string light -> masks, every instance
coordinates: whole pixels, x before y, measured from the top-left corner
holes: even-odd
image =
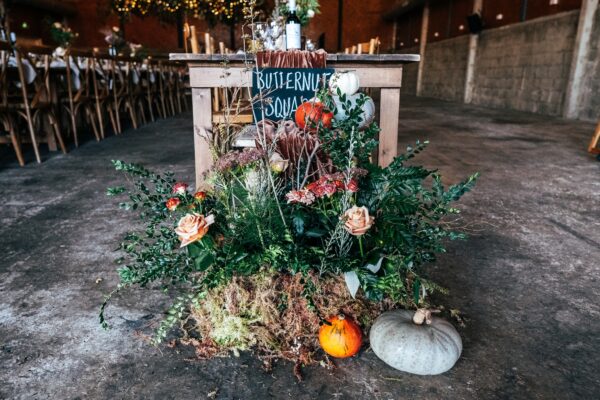
[[[242,9],[248,5],[251,0],[112,0],[112,9],[121,15],[138,14],[145,15],[152,11],[161,14],[174,14],[180,11],[188,12],[196,16],[201,15],[227,21],[231,21],[236,19],[241,16]]]

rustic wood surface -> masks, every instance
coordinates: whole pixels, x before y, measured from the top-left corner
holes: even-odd
[[[406,64],[420,61],[420,55],[416,54],[376,54],[372,55],[366,54],[327,54],[327,62],[334,64],[340,62],[387,64],[385,63]],[[169,56],[170,60],[174,61],[197,62],[201,62],[222,63],[224,60],[232,63],[241,63],[245,61],[253,61],[255,56],[244,54],[230,54],[228,55],[214,54],[171,53]]]

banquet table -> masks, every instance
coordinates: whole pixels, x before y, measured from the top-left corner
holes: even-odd
[[[169,60],[188,63],[189,68],[193,107],[196,187],[200,186],[205,172],[212,167],[212,159],[208,139],[212,130],[212,88],[248,87],[252,86],[252,70],[247,67],[247,62],[252,60],[251,56],[243,54],[232,55],[172,53]],[[382,54],[376,55],[360,54],[327,54],[327,67],[340,71],[352,70],[358,75],[361,87],[368,88],[381,89],[380,100],[379,124],[381,129],[379,137],[378,161],[380,165],[387,166],[397,154],[400,99],[400,91],[403,65],[420,61],[420,56],[416,54]],[[223,66],[227,63],[227,69]]]

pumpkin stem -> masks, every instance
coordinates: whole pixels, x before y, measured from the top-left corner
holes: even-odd
[[[341,313],[339,313],[337,317],[339,321],[340,320],[344,320],[345,319],[345,315]]]
[[[432,312],[429,310],[424,308],[419,308],[415,313],[412,319],[415,324],[419,325],[423,325],[424,322],[428,325],[432,323],[432,319],[431,316]]]

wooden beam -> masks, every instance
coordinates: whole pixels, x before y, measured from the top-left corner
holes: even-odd
[[[192,63],[190,70],[190,83],[191,87],[211,88],[216,87],[252,87],[252,70],[246,68],[232,67],[225,69],[222,67],[212,67],[194,68]],[[350,68],[341,68],[340,71],[351,69],[359,78],[361,87],[370,88],[399,88],[401,83],[402,75],[402,68],[385,67],[377,68],[377,74],[372,73],[373,68],[362,68],[358,65]],[[370,74],[367,69],[371,70]]]
[[[380,126],[381,130],[379,138],[378,164],[383,167],[388,166],[397,155],[398,139],[399,111],[400,107],[400,88],[382,88],[380,98],[381,111],[380,112]]]
[[[426,47],[427,43],[428,32],[429,16],[429,2],[426,2],[423,9],[422,18],[421,34],[420,41],[420,62],[418,66],[417,82],[416,87],[416,93],[419,97],[422,93],[422,87],[424,68]]]
[[[479,37],[479,33],[471,33],[469,39],[469,43],[467,63],[464,93],[464,103],[471,103],[474,91],[475,82],[474,81],[474,76],[476,65],[476,60]],[[483,0],[474,0],[472,12],[482,14]]]
[[[599,5],[599,0],[583,0],[578,23],[578,28],[570,71],[563,112],[563,116],[567,118],[576,118],[578,115],[578,110],[582,89],[583,91],[583,78],[586,71],[586,64],[591,45],[593,40],[598,38],[592,38],[592,33],[594,22],[594,18]]]
[[[210,149],[209,141],[212,136],[212,108],[211,89],[207,88],[192,88],[194,131],[195,168],[196,190],[201,189],[202,182],[204,181],[204,174],[212,167],[213,163],[212,155]]]

